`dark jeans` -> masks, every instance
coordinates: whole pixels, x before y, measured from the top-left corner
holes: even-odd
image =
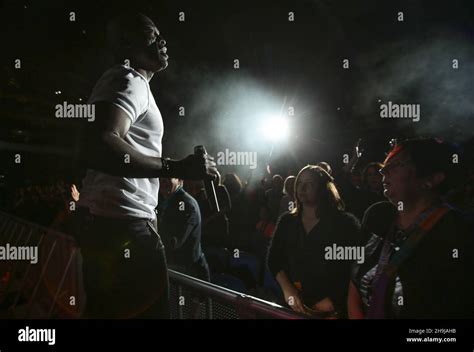
[[[106,319],[129,318],[140,318],[163,319],[169,318],[169,282],[164,247],[156,230],[156,225],[144,219],[114,219],[95,216],[89,213],[87,209],[81,208],[75,211],[73,222],[73,231],[81,248],[83,260],[83,274],[85,290],[87,297],[84,318],[102,318]]]
[[[199,260],[194,264],[190,270],[191,275],[202,280],[206,281],[210,281],[210,276],[209,267],[206,259],[204,255],[204,253]]]

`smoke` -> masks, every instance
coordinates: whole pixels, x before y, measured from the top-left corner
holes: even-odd
[[[243,72],[222,73],[203,70],[189,70],[180,73],[187,85],[186,93],[189,99],[186,107],[185,114],[179,127],[169,137],[174,152],[179,148],[188,155],[194,145],[204,144],[210,153],[214,155],[218,152],[228,148],[235,151],[245,151],[268,152],[270,147],[262,138],[259,128],[260,121],[269,115],[278,115],[283,101],[256,80]],[[168,134],[165,120],[165,135]]]
[[[421,121],[416,123],[396,120],[390,121],[399,127],[403,124],[419,135],[436,135],[463,140],[473,137],[474,123],[474,100],[472,78],[474,74],[474,49],[469,39],[458,33],[443,31],[430,33],[422,37],[412,38],[384,45],[373,51],[358,58],[359,64],[363,66],[362,75],[355,99],[358,103],[356,113],[366,116],[368,125],[380,124],[379,105],[390,101],[400,103],[421,105]],[[458,69],[454,68],[456,60],[458,64]]]

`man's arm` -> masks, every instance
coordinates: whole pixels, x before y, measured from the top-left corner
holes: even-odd
[[[96,103],[96,117],[95,121],[87,126],[86,131],[81,142],[81,159],[87,166],[116,176],[142,178],[150,178],[158,176],[163,167],[161,158],[146,156],[139,152],[126,142],[124,138],[128,132],[131,125],[131,120],[122,109],[110,103],[104,102]]]
[[[80,146],[80,159],[89,167],[116,176],[137,178],[174,177],[200,179],[210,176],[217,174],[216,165],[209,156],[201,157],[190,155],[186,158],[181,160],[171,160],[167,161],[168,168],[164,168],[163,158],[147,156],[141,153],[128,144],[124,139],[131,125],[131,120],[122,109],[108,102],[98,102],[96,106],[96,118],[94,123],[89,124]]]
[[[191,203],[186,202],[184,206],[188,209],[185,211],[177,211],[181,216],[179,220],[173,229],[174,233],[169,234],[172,238],[173,245],[174,245],[173,249],[177,249],[182,247],[192,233],[197,230],[195,228],[200,226],[200,219],[198,214]]]

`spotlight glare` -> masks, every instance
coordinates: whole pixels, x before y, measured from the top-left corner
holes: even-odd
[[[280,117],[273,117],[267,119],[263,121],[261,127],[261,131],[264,137],[269,140],[274,141],[279,141],[284,139],[288,137],[289,133],[289,127],[288,120],[284,118]]]

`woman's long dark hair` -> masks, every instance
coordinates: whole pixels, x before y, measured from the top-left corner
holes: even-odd
[[[302,173],[309,172],[317,184],[316,205],[317,203],[317,216],[320,218],[333,211],[342,211],[346,208],[341,198],[338,191],[333,178],[327,171],[320,167],[315,165],[308,165],[300,170],[296,178],[294,191],[295,195],[296,205],[291,213],[296,216],[302,215],[303,205],[298,198],[297,189]]]

